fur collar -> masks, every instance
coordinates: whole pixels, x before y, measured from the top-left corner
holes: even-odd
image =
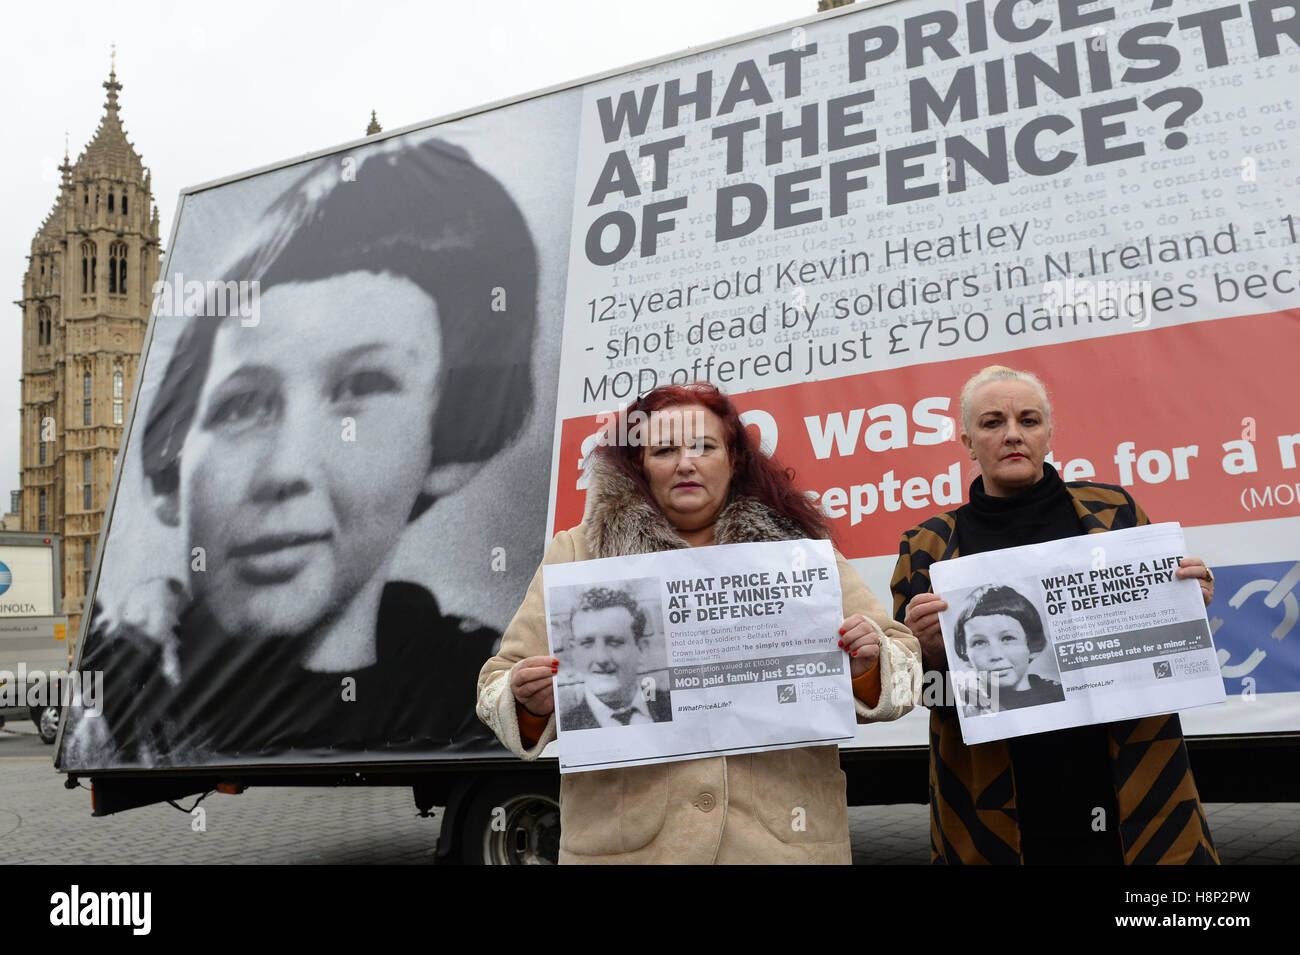
[[[596,456],[590,468],[584,518],[587,541],[594,557],[599,558],[681,549],[689,546],[652,502],[644,496],[630,479],[611,464]],[[733,492],[715,524],[715,539],[718,544],[801,539],[806,535],[798,525],[754,497]]]

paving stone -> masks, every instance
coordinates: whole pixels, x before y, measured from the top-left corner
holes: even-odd
[[[146,807],[99,819],[90,816],[90,794],[85,788],[67,790],[47,758],[0,756],[0,831],[10,860],[64,864],[118,863],[287,864],[353,863],[434,865],[434,854],[441,813],[420,819],[408,789],[393,787],[321,789],[309,788],[253,788],[238,796],[215,794],[203,802],[208,831],[192,832],[190,816],[164,804]],[[1293,864],[1300,859],[1300,804],[1207,804],[1204,809],[1222,859],[1226,864]],[[928,811],[925,805],[851,807],[849,815],[855,865],[929,865]]]

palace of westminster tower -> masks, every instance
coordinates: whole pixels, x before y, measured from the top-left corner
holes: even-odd
[[[122,87],[112,69],[106,82],[105,112],[93,137],[74,163],[65,152],[60,189],[54,206],[34,236],[20,301],[22,328],[20,499],[18,509],[22,530],[58,533],[62,539],[62,590],[69,634],[77,634],[120,444],[146,332],[160,260],[159,219],[151,191],[150,173],[123,131],[117,96]]]

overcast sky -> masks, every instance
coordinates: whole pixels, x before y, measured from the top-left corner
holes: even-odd
[[[73,161],[91,138],[103,112],[111,44],[116,42],[121,113],[128,136],[151,171],[164,245],[170,233],[179,189],[362,136],[372,107],[386,130],[811,15],[817,0],[426,0],[422,2],[315,0],[311,2],[75,2],[5,5],[5,54],[0,63],[0,127],[9,146],[0,152],[0,278],[5,290],[0,328],[0,511],[9,509],[8,489],[18,489],[21,326],[20,295],[32,236],[56,200],[66,130]]]

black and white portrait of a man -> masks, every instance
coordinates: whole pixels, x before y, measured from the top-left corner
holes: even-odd
[[[662,639],[653,640],[650,614],[629,587],[619,584],[578,588],[570,609],[560,617],[567,620],[568,635],[563,655],[566,659],[563,669],[578,681],[559,688],[559,726],[562,731],[659,723],[672,720],[671,693],[663,674],[665,663]]]

